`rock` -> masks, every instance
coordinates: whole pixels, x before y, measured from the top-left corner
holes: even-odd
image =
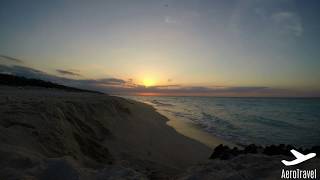
[[[255,144],[251,144],[247,146],[246,146],[244,150],[244,152],[245,154],[250,153],[254,154],[258,152],[257,148],[258,150],[258,148]]]
[[[232,150],[227,146],[221,144],[215,148],[212,154],[209,158],[210,159],[216,159],[227,160],[242,154],[264,154],[270,156],[277,155],[292,156],[290,150],[295,149],[297,148],[293,147],[295,146],[282,144],[278,145],[272,145],[264,147],[258,146],[254,144],[251,144],[247,146],[245,146],[243,150],[241,150],[236,147],[235,146]],[[304,153],[320,153],[320,146],[315,146],[309,149],[303,149],[301,148],[297,149],[299,152]]]
[[[228,151],[230,150],[228,146],[225,146],[221,144],[215,148],[214,151],[210,157],[210,159],[218,159],[216,158],[222,159],[220,158],[224,157],[227,152]]]

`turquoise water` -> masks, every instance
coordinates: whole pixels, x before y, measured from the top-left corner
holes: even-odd
[[[320,145],[320,98],[231,98],[209,97],[166,97],[126,96],[126,97],[153,105],[157,109],[165,115],[170,114],[179,120],[193,123],[213,135],[238,144],[248,144],[252,143],[264,145],[271,144],[292,144],[301,147],[308,147],[316,145]]]

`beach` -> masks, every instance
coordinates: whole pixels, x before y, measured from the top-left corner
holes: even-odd
[[[265,145],[280,144],[289,144],[305,148],[319,145],[320,140],[319,137],[319,126],[318,121],[320,114],[318,110],[320,107],[320,102],[318,98],[294,98],[238,97],[206,97],[156,96],[124,96],[124,97],[152,105],[157,111],[170,119],[167,124],[175,128],[178,132],[203,143],[212,148],[216,147],[218,142],[231,146],[243,146],[253,144]]]
[[[239,146],[235,144],[216,137],[202,130],[198,127],[190,122],[186,122],[179,120],[172,116],[164,112],[159,111],[159,113],[165,114],[165,116],[169,118],[169,121],[167,121],[167,125],[174,128],[177,132],[187,137],[195,140],[198,141],[212,149],[213,149],[218,146],[218,145],[223,144],[227,145],[231,147],[239,147]]]
[[[2,86],[0,91],[1,115],[0,137],[1,141],[1,168],[0,179],[46,176],[57,177],[51,163],[57,161],[71,168],[80,177],[91,176],[89,172],[95,171],[96,175],[107,166],[127,168],[138,174],[141,173],[145,176],[159,177],[174,176],[184,171],[188,167],[205,160],[210,156],[213,150],[199,142],[180,134],[174,129],[166,124],[168,119],[156,112],[154,108],[146,104],[127,99],[100,94],[77,92],[70,92],[53,89],[30,87],[21,88]],[[66,172],[59,175],[64,176],[71,172]]]
[[[282,170],[290,170],[281,163],[281,159],[292,159],[289,149],[293,146],[278,146],[264,147],[252,145],[243,147],[239,147],[203,132],[195,126],[168,116],[170,120],[150,105],[141,102],[94,92],[77,92],[66,90],[27,86],[17,87],[1,86],[0,91],[0,160],[0,179],[48,180],[52,179],[67,180],[74,179],[78,180],[127,179],[214,179],[279,179]],[[297,167],[304,169],[310,169],[316,167],[319,162],[319,158],[315,158]],[[319,152],[319,146],[305,152]],[[218,144],[223,144],[229,146],[222,146]]]

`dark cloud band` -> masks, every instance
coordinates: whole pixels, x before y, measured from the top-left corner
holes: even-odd
[[[313,92],[308,94],[304,93],[297,93],[291,90],[283,89],[278,89],[262,86],[253,86],[231,87],[217,86],[213,87],[197,86],[183,86],[178,84],[147,87],[132,82],[132,79],[126,80],[115,78],[91,79],[74,79],[52,75],[42,71],[33,68],[17,65],[0,65],[0,73],[4,73],[9,74],[31,78],[39,79],[73,87],[88,89],[92,90],[96,90],[113,94],[131,94],[152,93],[170,95],[218,95],[216,96],[225,95],[231,95],[240,96],[253,95],[260,96],[258,95],[282,96],[286,95],[301,96],[319,96],[320,92]],[[68,74],[73,75],[68,72],[62,72],[62,74]]]
[[[12,57],[4,55],[1,55],[0,53],[0,60],[3,59],[1,60],[5,60],[17,63],[22,63],[23,61],[19,59]]]
[[[63,75],[79,76],[80,76],[82,75],[78,73],[73,71],[69,70],[56,69],[57,72]]]

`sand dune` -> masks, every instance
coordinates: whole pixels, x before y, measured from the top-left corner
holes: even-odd
[[[166,125],[167,119],[155,111],[151,106],[141,103],[107,95],[79,92],[67,92],[59,90],[28,87],[21,88],[1,86],[0,101],[0,140],[0,179],[100,179],[104,177],[115,178],[129,178],[140,177],[137,179],[150,178],[163,178],[181,173],[189,166],[206,159],[210,156],[211,150],[207,147],[178,133],[172,128]]]

